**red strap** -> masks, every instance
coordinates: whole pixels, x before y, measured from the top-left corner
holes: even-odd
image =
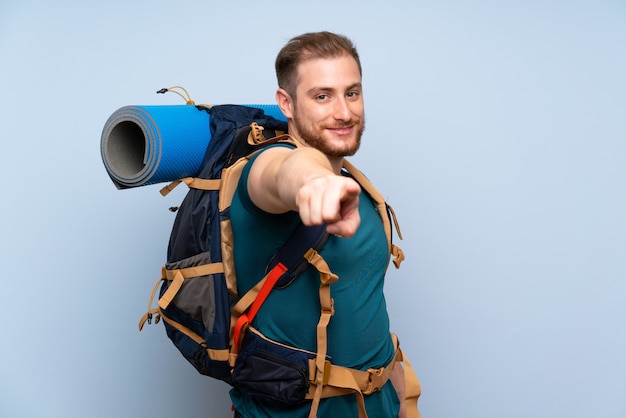
[[[254,318],[269,295],[278,280],[288,269],[283,264],[279,262],[268,274],[266,279],[258,294],[247,313],[243,313],[237,320],[234,327],[234,333],[233,335],[236,352],[238,352],[240,343],[239,339],[242,329],[250,323],[251,323]]]

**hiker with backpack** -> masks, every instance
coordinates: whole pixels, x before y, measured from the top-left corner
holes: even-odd
[[[392,239],[393,229],[402,238],[394,211],[368,179],[344,157],[357,153],[364,128],[364,113],[360,60],[350,39],[326,31],[296,36],[283,47],[276,60],[278,106],[197,105],[189,98],[186,104],[204,120],[209,116],[211,136],[202,163],[193,176],[177,179],[160,190],[164,196],[182,182],[190,188],[181,205],[169,209],[177,213],[168,244],[167,261],[149,297],[148,308],[138,323],[140,332],[146,324],[163,322],[167,337],[198,372],[232,385],[231,396],[236,417],[374,417],[420,418],[416,403],[422,389],[390,326],[382,287],[390,258],[397,269],[405,256]],[[151,306],[157,296],[158,307]]]
[[[399,350],[397,339],[391,333],[383,289],[384,279],[390,256],[398,249],[391,242],[389,209],[374,191],[368,191],[344,158],[357,152],[365,126],[361,63],[356,48],[347,37],[327,32],[303,34],[292,39],[282,48],[276,59],[278,86],[276,100],[287,120],[289,136],[298,143],[298,147],[278,143],[267,147],[253,156],[243,169],[230,209],[238,294],[245,295],[267,272],[268,262],[299,225],[324,225],[329,235],[319,254],[325,261],[332,275],[325,275],[309,267],[295,279],[270,293],[250,325],[261,335],[279,345],[312,354],[311,369],[305,370],[307,401],[279,403],[238,386],[236,375],[231,395],[236,417],[353,417],[366,415],[374,417],[418,417],[417,402],[419,384]],[[255,359],[255,368],[248,376],[277,372],[287,360],[265,355]],[[338,383],[334,391],[327,388],[345,377],[349,383]],[[246,350],[245,338],[241,350]]]

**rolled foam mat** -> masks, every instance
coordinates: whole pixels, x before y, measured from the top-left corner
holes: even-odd
[[[126,106],[119,109],[110,116],[104,126],[101,141],[101,154],[107,172],[118,189],[123,189],[171,181],[190,176],[194,176],[199,170],[208,145],[211,139],[210,124],[210,113],[193,105],[156,105],[154,106]],[[260,104],[246,106],[259,108],[276,119],[286,120],[277,105]]]

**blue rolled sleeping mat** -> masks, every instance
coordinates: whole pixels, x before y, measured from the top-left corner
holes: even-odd
[[[210,114],[203,106],[187,105],[126,106],[119,109],[110,116],[103,129],[101,140],[101,155],[107,172],[118,190],[172,181],[182,178],[196,175],[203,161],[207,147],[211,139]],[[277,105],[257,104],[248,106],[262,109],[265,114],[280,120],[286,120]]]

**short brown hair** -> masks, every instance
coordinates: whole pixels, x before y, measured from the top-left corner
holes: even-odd
[[[336,34],[329,32],[323,31],[321,32],[306,33],[292,38],[281,50],[277,56],[275,63],[276,74],[279,87],[285,90],[294,100],[298,76],[297,71],[298,65],[305,60],[315,58],[334,58],[348,55],[354,58],[358,66],[360,75],[362,75],[362,69],[357,49],[351,40],[345,36]]]

